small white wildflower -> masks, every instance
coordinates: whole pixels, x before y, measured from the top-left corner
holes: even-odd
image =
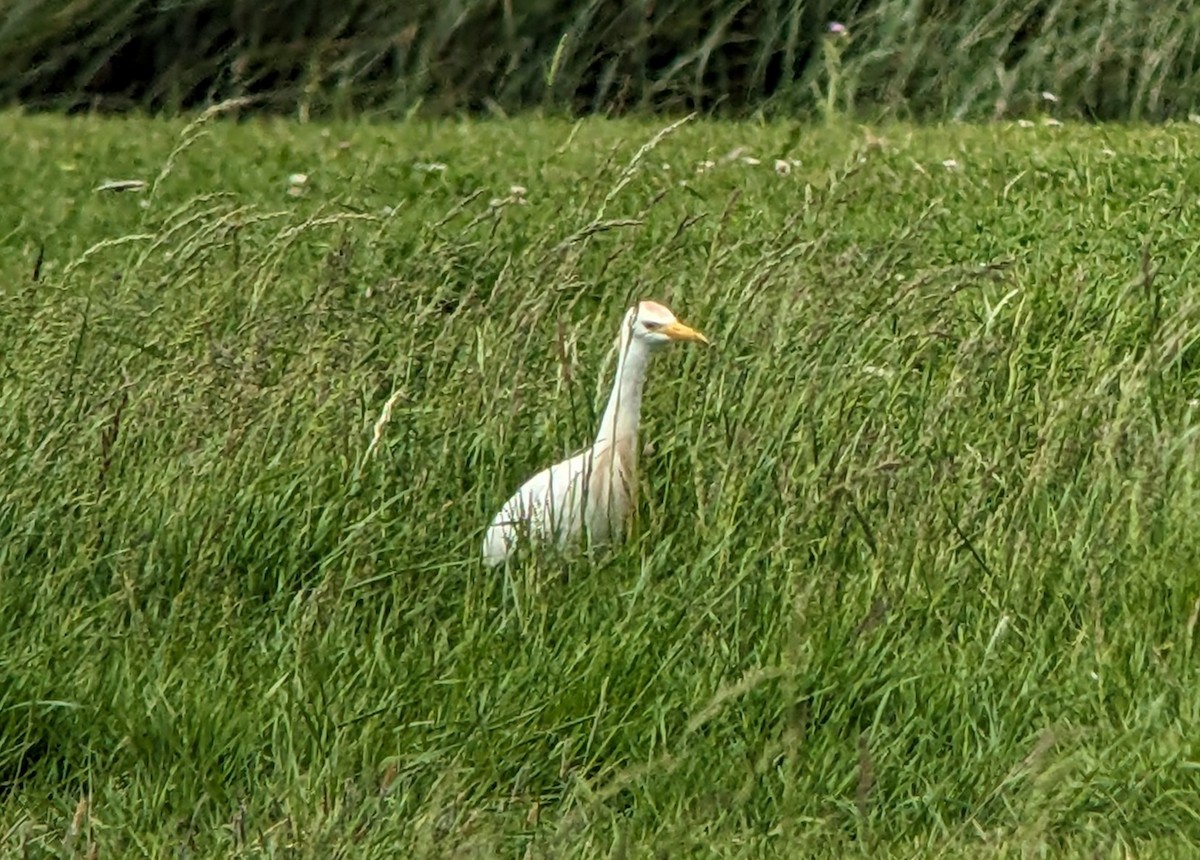
[[[384,217],[388,217],[394,214],[396,210],[394,207],[386,205],[381,208],[381,213]]]
[[[527,189],[523,186],[518,184],[510,186],[510,193],[516,197],[524,197],[527,193]]]
[[[741,160],[745,164],[751,166],[758,166],[762,162],[757,158],[750,156],[743,156]]]
[[[301,173],[291,173],[288,178],[288,183],[293,186],[300,186],[306,184],[308,180],[307,174]]]
[[[1043,125],[1051,127],[1060,127],[1064,124],[1057,119],[1052,117],[1045,117],[1043,120]]]
[[[738,159],[748,151],[746,146],[736,146],[723,157],[722,161],[733,161]]]
[[[1026,119],[1017,119],[1017,125],[1022,128],[1033,128],[1036,124],[1030,120]]]
[[[661,168],[664,172],[666,171],[670,171],[671,167],[669,163],[663,162],[661,166]]]
[[[150,201],[146,199],[141,199],[138,204],[140,208],[147,209],[150,207]]]
[[[296,197],[303,196],[304,190],[301,186],[297,185],[290,185],[287,193],[291,196]]]
[[[1100,150],[1101,154],[1110,157],[1116,156],[1116,152],[1109,147],[1105,146]]]
[[[1196,398],[1188,399],[1188,406],[1192,408],[1200,407],[1200,399]]]
[[[943,167],[949,170],[955,170],[959,168],[959,163],[955,159],[951,158],[949,159],[945,159],[942,163]]]
[[[707,171],[715,166],[715,162],[711,160],[705,160],[698,163],[696,169],[697,174]]]
[[[775,171],[778,175],[785,176],[791,173],[791,165],[788,161],[781,159],[775,159],[774,166]]]
[[[794,168],[798,168],[802,166],[802,161],[799,159],[790,159],[789,164]]]
[[[1190,122],[1200,124],[1200,114],[1192,113],[1188,115],[1188,119]]]
[[[1049,91],[1041,91],[1041,98],[1045,101],[1053,103],[1059,102],[1059,98],[1053,93]]]

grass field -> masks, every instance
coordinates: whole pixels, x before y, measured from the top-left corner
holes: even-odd
[[[1200,127],[799,127],[745,124],[525,121],[395,126],[65,119],[0,115],[0,769],[0,855],[24,857],[1175,857],[1200,851],[1200,674],[1194,649],[1200,604],[1200,303],[1196,275]],[[585,445],[607,391],[616,324],[634,297],[659,298],[715,341],[714,350],[675,348],[654,361],[645,409],[642,496],[635,540],[597,558],[537,559],[505,576],[482,567],[478,547],[488,517],[529,473]],[[145,179],[144,191],[94,191],[106,180]]]

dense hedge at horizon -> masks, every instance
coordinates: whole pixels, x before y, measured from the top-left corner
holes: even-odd
[[[143,110],[171,112],[230,98],[247,98],[252,109],[302,115],[509,113],[536,108],[576,114],[687,110],[739,114],[761,110],[803,117],[829,110],[924,119],[985,119],[1027,115],[1048,105],[1064,117],[1149,120],[1186,117],[1200,104],[1200,10],[1184,0],[1161,2],[1151,11],[1136,0],[964,0],[762,0],[756,4],[739,0],[640,0],[620,4],[586,0],[348,0],[344,4],[238,0],[44,0],[11,0],[0,23],[0,104],[19,103],[36,109]],[[829,37],[826,26],[835,20],[847,23],[849,36]]]

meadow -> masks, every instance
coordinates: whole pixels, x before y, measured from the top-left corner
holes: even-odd
[[[1194,650],[1200,606],[1200,296],[1194,288],[1200,127],[1029,123],[933,126],[542,119],[381,123],[68,118],[0,113],[0,856],[23,857],[1172,857],[1200,851],[1200,675]],[[624,307],[641,297],[659,299],[710,337],[713,349],[677,348],[654,359],[645,407],[642,493],[633,540],[595,556],[535,557],[505,572],[487,571],[477,557],[486,520],[527,475],[588,443],[611,378],[613,338]],[[103,190],[110,180],[141,180],[141,190]]]

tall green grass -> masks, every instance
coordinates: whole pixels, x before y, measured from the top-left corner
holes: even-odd
[[[1200,85],[1197,81],[1200,10],[1187,0],[1147,4],[1133,0],[1017,0],[915,3],[905,0],[727,2],[681,0],[629,3],[470,0],[342,3],[185,0],[169,3],[120,0],[11,0],[0,23],[0,101],[52,108],[173,111],[231,98],[248,98],[247,108],[309,117],[348,117],[364,112],[403,116],[415,114],[613,113],[699,110],[747,115],[760,110],[783,116],[815,116],[833,103],[839,113],[895,119],[986,119],[1031,116],[1050,108],[1063,118],[1139,120],[1183,119],[1200,109]],[[851,38],[837,41],[842,58],[836,80],[830,73],[826,27],[832,19],[848,24]]]
[[[1195,129],[968,128],[799,130],[786,125],[563,122],[315,126],[62,120],[4,115],[0,190],[0,514],[0,854],[15,856],[829,856],[1186,856],[1196,850],[1200,492],[1196,488],[1200,307],[1195,291]],[[657,357],[647,392],[643,489],[635,540],[598,558],[542,559],[503,575],[481,567],[478,544],[487,518],[526,475],[587,443],[612,365],[605,363],[623,307],[641,295],[664,300],[717,344]],[[145,179],[144,192],[94,192],[107,179]]]

